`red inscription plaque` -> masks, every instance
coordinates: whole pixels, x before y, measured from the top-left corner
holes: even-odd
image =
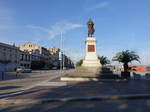
[[[95,52],[95,46],[93,45],[88,45],[88,52]]]

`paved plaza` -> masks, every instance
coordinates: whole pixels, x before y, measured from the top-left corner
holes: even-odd
[[[121,111],[137,111],[135,112],[148,111],[150,108],[150,101],[149,97],[132,99],[128,98],[124,99],[119,99],[111,100],[113,99],[100,100],[99,97],[114,96],[142,95],[146,94],[149,95],[150,91],[150,81],[148,80],[132,80],[134,79],[126,80],[111,80],[91,81],[81,82],[69,81],[71,82],[60,81],[60,75],[61,77],[60,71],[49,71],[45,72],[38,72],[30,74],[26,74],[26,77],[19,78],[10,80],[1,81],[0,90],[1,100],[0,111],[3,112],[30,112],[34,111],[43,112],[50,112],[48,111],[55,112],[61,111],[70,112],[74,112],[78,111],[85,112],[100,112],[98,111],[102,110],[105,112],[114,111],[112,112]],[[79,100],[68,101],[70,100],[58,101],[54,101],[54,99],[68,99],[71,98],[77,99]],[[38,100],[47,100],[47,102],[36,103],[32,103],[32,99],[33,101]],[[22,102],[12,104],[8,101],[14,101],[20,100]],[[31,104],[23,102],[23,100],[28,100],[26,99],[31,99]],[[9,103],[7,104],[2,104],[2,100],[6,99]],[[81,98],[90,98],[88,97],[94,97],[95,99],[84,100]],[[64,71],[70,73],[71,71],[72,70],[67,70],[69,71]]]
[[[81,97],[81,96],[85,97],[93,96],[118,95],[129,95],[142,94],[146,94],[150,93],[150,81],[140,80],[133,80],[125,81],[123,80],[117,81],[113,80],[115,81],[108,81],[90,82],[57,82],[57,85],[54,84],[54,82],[49,83],[49,85],[45,85],[45,84],[38,85],[32,88],[28,89],[22,93],[15,95],[10,96],[12,97],[8,97],[8,99],[36,99],[55,98],[64,98],[77,97]]]
[[[150,108],[150,101],[149,99],[145,100],[147,99],[143,100],[123,100],[113,101],[85,101],[67,102],[55,102],[39,104],[29,104],[11,105],[0,105],[0,111],[3,112],[149,112]]]

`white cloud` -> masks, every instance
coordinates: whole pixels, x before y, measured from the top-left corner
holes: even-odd
[[[26,25],[27,27],[32,29],[44,32],[49,32],[49,29],[44,27],[31,25]]]
[[[91,6],[86,8],[87,11],[92,11],[96,9],[100,9],[105,8],[110,6],[110,2],[105,2],[107,1],[103,2],[97,3],[93,5],[91,5]]]
[[[82,25],[80,24],[66,23],[56,23],[56,24],[52,26],[49,32],[49,37],[47,38],[51,39],[59,35],[60,35],[61,31],[63,33],[65,33],[71,30],[82,27]]]
[[[85,55],[84,51],[80,50],[82,49],[76,50],[72,48],[64,48],[64,51],[67,56],[71,57],[71,61],[72,59],[74,63],[75,63],[81,59],[85,58],[84,57],[84,53]]]
[[[44,38],[48,38],[50,40],[61,34],[61,32],[65,34],[67,32],[71,30],[72,30],[82,27],[82,25],[81,24],[67,23],[57,23],[52,26],[50,27],[52,28],[46,28],[44,27],[31,25],[27,25],[27,27],[36,31],[38,31],[35,33],[39,35],[40,34],[41,34],[45,35],[45,33],[47,37]]]

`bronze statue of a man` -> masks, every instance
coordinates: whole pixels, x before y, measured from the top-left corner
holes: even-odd
[[[93,35],[95,31],[94,27],[94,23],[90,18],[88,22],[87,21],[88,29],[88,37],[92,37],[92,35]]]

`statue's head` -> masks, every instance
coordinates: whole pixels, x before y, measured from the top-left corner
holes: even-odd
[[[94,26],[94,22],[91,20],[93,19],[89,19],[88,23],[87,21],[88,29],[88,37],[92,37],[92,35],[93,35],[95,31]]]
[[[88,19],[90,20],[86,23],[89,25],[94,25],[94,21],[93,23],[92,19]]]

